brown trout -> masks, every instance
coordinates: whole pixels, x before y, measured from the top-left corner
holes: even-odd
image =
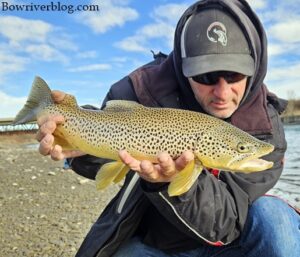
[[[96,184],[98,189],[103,189],[113,182],[117,183],[123,179],[130,168],[122,163],[118,155],[118,150],[125,149],[135,158],[139,160],[147,160],[157,164],[157,155],[161,152],[167,152],[175,159],[187,150],[193,151],[195,159],[178,173],[170,183],[168,189],[168,195],[173,196],[180,195],[188,191],[200,174],[203,167],[217,169],[230,172],[242,172],[247,173],[265,170],[272,167],[274,163],[258,158],[273,151],[273,145],[259,140],[245,132],[224,121],[205,114],[179,109],[146,107],[133,101],[115,100],[107,102],[105,109],[97,111],[84,109],[78,106],[74,96],[67,94],[63,101],[59,103],[54,103],[51,97],[51,90],[43,79],[36,77],[33,83],[27,102],[15,118],[14,125],[36,120],[38,116],[59,114],[65,116],[65,122],[57,127],[54,133],[55,140],[54,144],[60,144],[64,150],[71,149],[77,149],[94,156],[114,160],[102,166],[96,177]]]

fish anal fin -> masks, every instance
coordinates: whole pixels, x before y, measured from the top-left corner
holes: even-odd
[[[130,169],[127,165],[124,165],[124,166],[120,171],[118,175],[117,175],[113,181],[114,183],[118,183],[123,180],[123,179],[126,175]]]
[[[187,166],[176,175],[169,185],[168,190],[169,197],[170,196],[178,196],[183,194],[189,190],[197,179],[201,172],[203,167],[197,163],[195,165],[195,160],[194,160],[187,164]]]
[[[115,181],[115,179],[119,177],[119,175],[123,173],[124,172],[123,170],[126,165],[124,163],[120,162],[116,161],[118,162],[110,162],[103,165],[98,172],[96,176],[96,188],[99,190],[101,190],[105,188]]]
[[[104,111],[120,112],[125,111],[131,111],[137,109],[144,108],[144,106],[138,103],[133,101],[121,100],[111,100],[106,103],[106,108],[105,106]]]

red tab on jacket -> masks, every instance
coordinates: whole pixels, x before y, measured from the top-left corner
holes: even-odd
[[[220,170],[216,169],[208,169],[208,171],[218,179],[219,179]]]

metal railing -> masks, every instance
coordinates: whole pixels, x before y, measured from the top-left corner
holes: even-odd
[[[31,122],[23,124],[17,125],[13,125],[13,122],[14,118],[0,118],[0,133],[6,132],[23,131],[30,131],[37,130],[38,128],[38,126],[36,122]]]

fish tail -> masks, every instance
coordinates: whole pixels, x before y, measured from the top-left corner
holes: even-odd
[[[15,125],[22,124],[28,122],[35,121],[37,118],[37,113],[44,107],[53,104],[53,101],[51,97],[51,91],[46,82],[41,78],[37,76],[36,76],[33,82],[31,90],[29,95],[27,101],[24,106],[19,112],[15,118],[13,124]]]

